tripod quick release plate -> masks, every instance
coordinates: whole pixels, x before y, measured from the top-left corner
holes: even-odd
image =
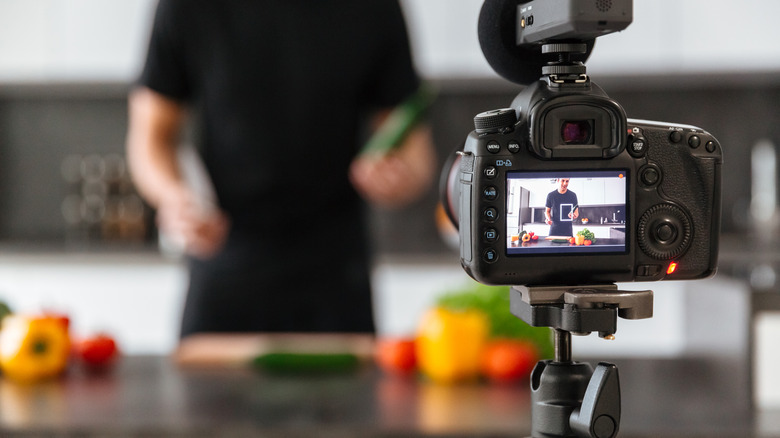
[[[515,286],[510,289],[510,312],[532,326],[545,326],[562,330],[577,334],[587,334],[598,331],[600,337],[610,336],[616,332],[618,316],[625,319],[641,319],[653,317],[653,294],[652,290],[638,291],[619,291],[616,285],[601,285],[599,286],[583,286],[569,287],[563,286],[537,287]]]

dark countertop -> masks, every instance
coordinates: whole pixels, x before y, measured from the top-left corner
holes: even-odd
[[[7,437],[55,436],[60,437],[205,437],[282,436],[355,437],[460,436],[521,437],[528,434],[530,426],[528,383],[504,386],[484,383],[440,386],[417,379],[387,377],[368,364],[353,373],[329,375],[271,375],[244,368],[181,368],[165,357],[125,357],[113,374],[87,375],[75,369],[61,380],[32,386],[18,385],[0,378],[0,436]],[[746,360],[686,359],[682,360],[635,359],[618,361],[624,402],[620,437],[780,437],[780,431],[756,430],[750,399]]]

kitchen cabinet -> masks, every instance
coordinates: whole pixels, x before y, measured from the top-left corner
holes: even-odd
[[[584,179],[572,179],[568,187],[573,192],[577,195],[579,206],[585,206],[612,205],[620,205],[625,204],[625,184],[607,184],[604,179],[596,178],[588,178]],[[547,194],[552,191],[557,189],[557,183],[546,180],[527,185],[527,188],[532,191],[529,200],[531,207],[540,208],[544,208],[546,201]]]
[[[604,184],[604,203],[614,205],[621,205],[626,203],[626,188],[625,184]]]
[[[600,205],[605,203],[605,184],[603,179],[586,179],[582,180],[572,180],[568,188],[577,194],[578,201],[580,206],[593,205]]]
[[[46,310],[65,313],[70,316],[73,334],[83,335],[104,331],[114,336],[125,353],[159,354],[171,351],[178,342],[179,320],[187,283],[187,275],[184,262],[150,252],[142,253],[8,253],[0,253],[0,299],[8,303],[13,310],[23,313],[34,313]]]

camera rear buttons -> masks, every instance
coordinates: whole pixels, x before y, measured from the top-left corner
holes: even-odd
[[[489,228],[484,231],[483,235],[485,242],[491,243],[497,241],[499,237],[498,231],[494,228]]]
[[[487,143],[486,147],[487,151],[494,154],[499,152],[501,147],[500,148],[500,144],[497,141],[493,140]]]
[[[498,172],[497,168],[494,166],[487,166],[483,171],[484,176],[488,179],[493,179],[497,177]]]
[[[484,210],[483,211],[483,217],[486,221],[490,222],[494,222],[497,220],[498,216],[498,210],[493,207],[489,207]]]
[[[640,218],[637,228],[637,241],[643,252],[649,256],[658,260],[670,260],[684,254],[688,248],[693,237],[693,225],[685,211],[673,204],[657,204],[646,211]]]
[[[630,141],[627,149],[630,155],[636,158],[642,157],[646,154],[648,145],[646,140],[640,136],[631,136],[633,137]]]
[[[482,257],[483,255],[483,260],[488,263],[492,263],[496,261],[498,258],[498,252],[492,248],[488,248],[483,252]]]
[[[648,187],[653,187],[659,184],[661,179],[661,171],[658,167],[653,164],[649,164],[641,168],[639,173],[642,184]]]
[[[493,200],[497,199],[498,195],[498,191],[496,187],[492,186],[488,186],[483,189],[483,198],[487,200]]]
[[[628,143],[627,149],[630,155],[636,158],[639,158],[645,155],[647,151],[647,142],[643,136],[643,132],[641,128],[637,127],[634,127],[629,130]]]

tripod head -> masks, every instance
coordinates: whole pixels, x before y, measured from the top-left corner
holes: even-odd
[[[589,364],[573,362],[571,358],[571,333],[585,335],[596,331],[601,338],[612,339],[616,330],[617,318],[634,319],[651,318],[653,311],[653,291],[619,291],[615,285],[580,287],[513,287],[510,292],[510,309],[513,314],[532,326],[548,326],[555,330],[555,356],[553,360],[540,361],[533,370],[531,377],[532,401],[532,437],[570,437],[613,438],[618,434],[620,419],[620,388],[617,366],[601,361],[594,371]]]

